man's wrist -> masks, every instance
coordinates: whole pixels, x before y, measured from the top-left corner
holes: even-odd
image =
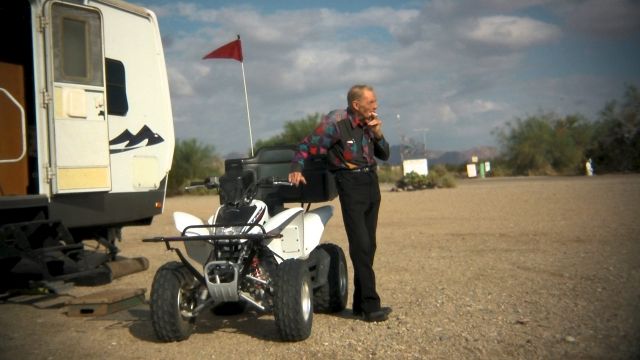
[[[290,172],[302,172],[303,167],[302,166],[301,164],[297,162],[293,162],[290,167]]]

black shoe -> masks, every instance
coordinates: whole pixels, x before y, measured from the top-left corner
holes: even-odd
[[[382,322],[387,320],[388,318],[388,313],[381,309],[376,311],[368,313],[364,313],[363,320],[367,322]]]
[[[372,314],[380,312],[384,313],[384,314],[388,319],[388,315],[392,312],[392,308],[390,307],[381,307],[380,309],[374,312],[368,314]],[[366,321],[370,321],[366,320],[367,314],[360,309],[354,309],[353,311],[352,309],[353,316],[358,317],[363,317]],[[385,321],[383,320],[370,320],[372,321]],[[371,315],[368,316],[371,317]]]
[[[353,309],[352,312],[353,316],[358,317],[362,317],[364,313],[363,310],[359,309]],[[388,307],[384,306],[386,307],[381,307],[380,310],[384,312],[388,315],[393,311],[391,307]]]

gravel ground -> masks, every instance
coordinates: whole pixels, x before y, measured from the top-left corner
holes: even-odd
[[[101,317],[67,317],[63,304],[42,309],[24,297],[0,301],[0,359],[74,359],[101,358],[134,359],[272,358],[313,359],[418,358],[441,359],[640,359],[640,175],[577,177],[503,178],[460,181],[458,188],[393,193],[384,185],[378,235],[379,243],[375,266],[382,303],[394,309],[388,322],[373,324],[354,319],[348,310],[334,315],[315,314],[312,336],[299,344],[279,342],[272,316],[250,312],[237,316],[217,317],[208,312],[198,319],[196,331],[187,341],[165,344],[156,341],[145,305]],[[160,265],[178,258],[161,244],[141,243],[143,237],[174,234],[171,213],[180,209],[206,218],[219,201],[214,196],[169,198],[163,215],[155,219],[153,226],[128,228],[123,231],[122,256],[144,256],[150,260],[149,270],[124,277],[102,287],[73,287],[63,300],[107,289],[146,288],[148,297],[153,275]],[[334,200],[336,214],[327,227],[323,240],[347,248],[338,202]]]

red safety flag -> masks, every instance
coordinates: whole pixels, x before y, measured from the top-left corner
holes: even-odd
[[[233,41],[218,48],[209,53],[203,57],[203,59],[226,58],[234,59],[238,61],[243,62],[243,56],[242,52],[241,41],[238,36],[238,39]]]

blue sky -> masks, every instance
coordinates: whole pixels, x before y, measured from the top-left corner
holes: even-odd
[[[284,123],[346,106],[346,90],[355,83],[368,83],[376,88],[385,133],[391,144],[399,144],[403,136],[421,143],[426,128],[427,148],[437,150],[462,150],[481,145],[497,145],[491,131],[514,119],[547,112],[563,115],[579,113],[594,121],[608,100],[620,99],[627,83],[640,86],[640,3],[634,0],[554,0],[312,1],[180,1],[146,0],[139,3],[155,12],[159,19],[169,76],[177,138],[196,138],[205,143],[214,145],[219,155],[248,151],[249,143],[241,64],[233,60],[200,60],[205,54],[241,35],[254,141],[268,138],[282,132]]]

